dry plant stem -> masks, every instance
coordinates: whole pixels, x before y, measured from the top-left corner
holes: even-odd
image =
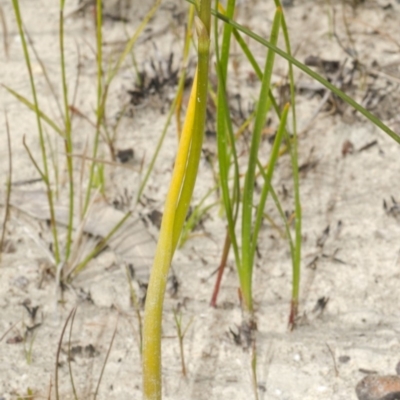
[[[257,357],[256,346],[255,342],[253,342],[252,349],[252,355],[251,366],[252,374],[253,386],[255,398],[255,400],[258,400],[259,398],[258,393],[258,389],[257,370]]]
[[[178,316],[178,312],[175,308],[173,311],[176,328],[178,337],[180,351],[181,363],[181,368],[182,374],[185,378],[187,374],[186,369],[184,354],[184,348],[183,343],[186,333],[192,322],[193,318],[191,319],[183,331],[182,328],[182,315],[179,311],[179,315]]]
[[[57,350],[55,368],[55,386],[56,400],[60,400],[59,393],[59,383],[58,376],[59,360],[61,351],[62,343],[63,338],[69,321],[76,311],[76,307],[74,307],[69,314],[67,318],[63,327],[58,345]]]
[[[8,156],[8,177],[6,187],[6,195],[5,206],[4,219],[2,227],[2,232],[0,240],[0,262],[1,258],[3,252],[6,232],[7,224],[9,218],[10,208],[10,202],[12,182],[12,152],[11,145],[10,132],[8,118],[6,111],[5,114],[5,118],[7,138]]]
[[[51,400],[51,396],[52,384],[52,377],[50,377],[50,381],[48,393],[47,399],[50,400]]]
[[[93,400],[96,400],[99,389],[102,379],[105,369],[107,363],[112,347],[114,340],[116,335],[119,317],[119,315],[118,315],[115,327],[110,343],[102,368],[98,381],[95,392],[93,398]]]
[[[75,308],[73,311],[71,319],[68,342],[68,367],[70,379],[74,397],[75,400],[78,400],[78,398],[74,381],[72,367],[71,358],[72,360],[71,351],[71,343],[72,331],[75,317],[77,309]]]
[[[40,145],[42,155],[43,169],[44,182],[46,186],[46,190],[47,194],[50,211],[50,220],[54,242],[54,251],[56,263],[57,265],[60,261],[60,255],[58,237],[54,208],[53,195],[50,185],[46,150],[40,112],[33,75],[27,44],[23,30],[23,25],[18,0],[12,0],[13,5],[17,22],[18,29],[20,36],[26,65],[28,70],[31,88],[34,101],[33,102],[38,128]]]
[[[9,44],[8,39],[9,38],[8,33],[7,25],[3,9],[0,5],[0,20],[3,27],[3,41],[4,51],[7,58],[8,58],[9,52],[8,53],[9,48]]]
[[[161,356],[161,330],[163,302],[169,268],[189,206],[198,169],[204,132],[208,86],[209,42],[210,32],[211,0],[201,0],[199,7],[199,17],[196,21],[196,28],[198,36],[198,66],[194,80],[187,113],[170,186],[165,205],[160,233],[147,292],[143,333],[143,399],[148,400],[160,400],[162,395]]]
[[[16,322],[10,327],[10,328],[6,330],[4,334],[0,337],[0,342],[4,339],[11,330],[15,328],[17,324],[21,322],[21,320],[20,320]]]

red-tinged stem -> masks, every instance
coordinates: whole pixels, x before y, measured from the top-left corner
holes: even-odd
[[[230,247],[231,243],[229,232],[227,231],[222,255],[220,264],[218,269],[218,273],[214,288],[213,294],[211,299],[210,306],[215,308],[216,306],[217,300],[224,270],[226,265]]]
[[[298,316],[298,300],[292,299],[291,304],[290,314],[289,316],[288,327],[291,331],[295,328],[296,324],[297,314]]]

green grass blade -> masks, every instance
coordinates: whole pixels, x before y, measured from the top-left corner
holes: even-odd
[[[266,117],[270,104],[268,93],[270,89],[270,85],[275,56],[274,52],[270,50],[267,55],[266,60],[261,89],[259,96],[253,131],[248,164],[244,186],[243,197],[242,220],[242,262],[239,268],[239,278],[245,307],[248,311],[252,311],[252,261],[254,256],[252,252],[253,233],[252,228],[253,194],[255,179],[255,172],[258,156],[258,152],[261,139],[261,134],[266,121]],[[271,33],[271,42],[275,44],[277,42],[282,11],[279,7],[276,11]]]
[[[235,230],[240,200],[240,189],[238,159],[236,151],[235,141],[226,93],[226,85],[231,33],[231,29],[226,25],[224,29],[221,56],[220,54],[218,40],[218,30],[217,19],[214,20],[215,25],[214,30],[215,40],[216,66],[218,77],[218,93],[216,123],[219,172],[219,178],[228,226],[228,230],[235,257],[236,264],[240,265],[240,255]],[[229,173],[231,162],[231,155],[233,156],[234,176],[234,184],[232,196],[230,195],[229,186]],[[235,1],[228,1],[227,15],[233,15],[235,7]],[[219,4],[217,1],[217,8]]]
[[[252,242],[251,247],[251,252],[252,258],[251,262],[253,265],[254,259],[254,255],[256,251],[257,242],[259,231],[263,218],[264,211],[265,205],[270,189],[272,185],[272,178],[275,167],[279,154],[280,147],[281,143],[286,127],[286,122],[289,109],[289,104],[286,104],[282,113],[282,116],[278,130],[275,138],[268,165],[268,169],[265,178],[265,182],[263,186],[259,203],[257,207],[257,213],[255,219]]]
[[[241,25],[233,20],[228,18],[224,15],[212,9],[212,14],[226,23],[231,25],[239,31],[245,34],[261,44],[267,47],[274,52],[291,63],[330,90],[344,101],[358,111],[374,124],[382,130],[398,143],[400,144],[400,136],[392,130],[378,118],[371,113],[359,104],[353,99],[328,81],[292,56],[282,50],[255,33]],[[185,0],[188,2],[194,4],[194,0]]]
[[[295,88],[293,69],[292,65],[289,61],[289,78],[291,98],[292,108],[292,123],[293,137],[292,144],[289,148],[291,157],[293,182],[294,187],[295,207],[295,242],[294,253],[292,257],[293,280],[292,281],[292,296],[291,309],[289,319],[289,325],[293,329],[298,310],[300,284],[301,266],[302,234],[302,211],[300,197],[299,166],[298,163],[298,146],[297,123],[296,113]],[[282,25],[282,31],[284,36],[287,53],[291,56],[291,48],[289,35],[284,14],[281,21]],[[275,0],[276,5],[280,5],[280,0]]]
[[[269,185],[269,191],[277,209],[280,216],[284,224],[286,236],[289,243],[290,250],[292,259],[293,261],[295,253],[294,244],[287,219],[284,212],[278,197],[271,183],[268,181],[266,173],[260,161],[258,161],[258,167],[261,174],[264,180],[264,184]]]

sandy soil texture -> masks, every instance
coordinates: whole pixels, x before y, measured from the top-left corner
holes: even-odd
[[[97,399],[141,399],[140,316],[131,301],[131,286],[141,302],[158,232],[150,217],[162,209],[177,145],[175,119],[171,125],[140,205],[134,206],[134,199],[164,125],[167,112],[175,92],[188,5],[182,0],[165,0],[136,45],[133,54],[111,85],[106,115],[110,130],[119,122],[115,143],[116,150],[134,149],[133,161],[104,164],[107,179],[106,200],[97,201],[84,235],[83,253],[105,232],[98,230],[103,216],[115,221],[129,209],[134,209],[126,230],[66,287],[58,288],[50,248],[51,237],[47,223],[48,214],[39,177],[22,144],[23,136],[34,157],[40,157],[35,115],[1,86],[0,138],[0,221],[3,221],[8,156],[4,109],[8,116],[12,141],[13,183],[12,209],[6,233],[7,245],[0,263],[0,400],[10,400],[32,393],[35,399],[55,397],[55,371],[57,367],[61,399],[74,399],[71,375],[80,399],[92,399],[113,335],[115,336],[98,392]],[[284,400],[356,399],[355,385],[369,373],[393,374],[400,359],[400,146],[305,75],[296,70],[303,233],[301,301],[298,327],[290,333],[287,326],[291,288],[291,262],[287,241],[280,235],[281,222],[271,199],[265,210],[278,226],[266,221],[262,228],[254,275],[254,295],[258,328],[255,334],[259,399]],[[255,399],[251,368],[252,350],[248,347],[237,293],[238,283],[232,257],[225,272],[216,310],[209,304],[225,238],[225,225],[219,205],[212,207],[189,240],[177,251],[166,297],[163,338],[164,399]],[[293,0],[284,8],[296,57],[330,79],[395,130],[400,133],[400,3],[394,0],[330,1]],[[91,2],[67,1],[65,25],[68,85],[74,106],[73,131],[76,154],[74,168],[78,182],[81,169],[88,170],[79,156],[92,141],[96,91],[95,31]],[[60,112],[39,62],[43,62],[58,99],[62,99],[58,30],[59,13],[58,2],[47,0],[20,0],[25,27],[41,60],[31,56],[40,105],[61,126]],[[0,19],[0,83],[31,99],[30,85],[11,2],[0,0],[3,23]],[[114,61],[150,7],[150,2],[104,1],[104,60]],[[260,85],[238,46],[233,43],[229,96],[238,126],[252,110]],[[274,8],[273,1],[251,0],[239,2],[236,19],[264,37],[269,35]],[[193,202],[196,206],[213,185],[217,163],[213,121],[211,114]],[[57,213],[62,224],[67,198],[67,182],[63,143],[48,125],[44,128],[57,159],[60,192]],[[289,215],[293,210],[293,192],[289,156],[280,157],[273,183]],[[280,102],[287,98],[287,63],[278,57],[273,79]],[[190,324],[183,342],[187,375],[183,377],[174,311],[181,315],[183,328]],[[56,368],[56,354],[65,320],[76,305],[73,329],[67,328]],[[266,160],[271,147],[269,139],[277,125],[271,120],[262,147]],[[262,66],[266,51],[258,44],[247,41]],[[102,142],[98,157],[110,161],[110,149]],[[247,136],[240,142],[243,166],[248,144]],[[138,88],[137,71],[144,72],[144,87]],[[192,55],[188,74],[191,78],[196,56]],[[218,201],[215,192],[207,199],[206,205]],[[215,84],[215,72],[209,80]]]

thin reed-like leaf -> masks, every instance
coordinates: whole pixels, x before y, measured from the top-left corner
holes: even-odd
[[[242,261],[238,268],[241,289],[245,307],[248,311],[252,312],[253,307],[252,302],[252,277],[254,250],[252,243],[256,240],[253,228],[252,216],[253,204],[253,191],[255,180],[255,173],[261,136],[266,120],[266,116],[271,103],[268,96],[275,56],[274,52],[270,50],[267,54],[262,83],[258,101],[250,150],[248,165],[245,179],[243,195],[242,222]],[[270,38],[272,44],[277,42],[282,12],[281,8],[277,8],[274,19]]]
[[[273,174],[275,167],[279,154],[279,150],[286,126],[287,117],[289,109],[289,104],[286,104],[283,110],[280,123],[275,138],[268,165],[268,169],[265,178],[266,183],[264,183],[261,194],[259,202],[255,219],[251,248],[251,252],[252,258],[251,262],[254,263],[254,257],[256,250],[258,236],[262,221],[267,197],[270,191],[271,183]]]
[[[220,55],[218,39],[218,28],[217,19],[214,20],[215,50],[217,62],[216,64],[218,79],[218,93],[216,123],[219,172],[219,182],[221,187],[230,238],[229,242],[233,248],[236,264],[240,265],[240,255],[235,230],[240,201],[240,188],[238,159],[236,149],[235,137],[233,133],[232,122],[229,111],[229,108],[226,96],[226,86],[229,56],[231,35],[231,29],[227,24],[224,28],[223,38]],[[234,183],[231,196],[229,188],[229,174],[231,163],[231,157],[233,157],[233,165]],[[230,0],[226,11],[228,16],[233,16],[235,5],[235,0]],[[217,7],[220,5],[217,0]]]
[[[211,10],[212,14],[226,23],[231,25],[239,31],[242,32],[259,43],[267,47],[274,52],[291,63],[330,90],[344,101],[362,114],[375,125],[378,127],[398,143],[400,144],[400,136],[392,130],[378,118],[371,113],[349,96],[340,90],[320,75],[290,55],[260,36],[231,19],[213,9]],[[185,0],[193,5],[195,0]]]
[[[100,386],[105,369],[109,356],[111,352],[112,347],[117,331],[117,330],[119,315],[118,316],[115,327],[107,352],[100,374],[93,398],[93,400],[96,400],[97,396]]]
[[[31,102],[23,96],[17,93],[17,92],[10,88],[5,85],[2,85],[7,91],[15,97],[22,103],[26,105],[27,107],[33,111],[56,132],[62,137],[64,137],[64,133],[61,128],[58,127],[52,119],[41,110],[38,108]]]
[[[70,327],[68,341],[68,367],[71,385],[73,391],[74,399],[78,400],[78,398],[74,380],[73,376],[72,365],[71,361],[72,361],[71,347],[71,343],[72,331],[77,308],[74,308],[73,311],[71,318],[71,322]]]
[[[72,132],[70,109],[68,99],[68,87],[66,77],[66,67],[64,43],[64,10],[65,0],[60,0],[59,36],[61,73],[62,89],[64,108],[64,115],[65,129],[64,144],[65,148],[67,169],[69,192],[68,217],[67,234],[65,246],[65,260],[68,261],[70,253],[72,242],[74,207],[74,189],[73,166],[73,161],[70,155],[73,153]]]
[[[64,324],[60,337],[58,344],[56,356],[55,369],[55,390],[56,400],[60,400],[59,389],[59,376],[58,372],[60,360],[60,356],[61,352],[63,338],[69,321],[76,311],[76,307],[74,307],[69,314]]]
[[[289,317],[289,325],[293,330],[298,311],[300,285],[301,265],[302,233],[302,213],[300,197],[299,167],[298,162],[298,146],[297,123],[296,113],[295,88],[294,76],[292,63],[289,62],[289,79],[291,99],[292,109],[292,128],[293,138],[290,146],[289,137],[288,142],[291,158],[293,183],[294,187],[295,207],[295,238],[294,255],[292,252],[292,273],[293,277],[292,284],[292,294],[291,309]],[[289,34],[284,14],[283,13],[281,22],[283,35],[284,35],[286,50],[289,56],[292,56]],[[276,5],[280,7],[280,0],[274,0]]]

